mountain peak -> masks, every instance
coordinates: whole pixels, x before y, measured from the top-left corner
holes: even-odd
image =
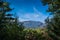
[[[43,25],[43,23],[39,21],[24,21],[22,22],[25,27],[28,28],[36,28],[40,27],[40,29]]]

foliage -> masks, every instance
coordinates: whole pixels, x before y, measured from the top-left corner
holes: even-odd
[[[48,40],[48,36],[46,32],[46,29],[42,29],[38,28],[40,29],[27,29],[23,30],[26,31],[25,38],[25,40]]]
[[[42,0],[43,4],[48,5],[48,12],[51,12],[53,17],[51,18],[47,18],[46,21],[48,31],[47,31],[49,36],[54,40],[60,40],[60,0],[43,0],[43,2]]]
[[[13,15],[10,13],[6,13],[12,10],[10,7],[8,2],[0,1],[0,40],[20,40],[20,35],[22,34],[20,34],[23,30],[24,26],[23,28],[21,24],[20,26],[17,21],[19,21],[17,19],[12,17]],[[20,32],[20,30],[21,30],[21,31]]]
[[[43,39],[43,36],[41,36],[45,33],[42,33],[42,30],[38,29],[33,29],[35,30],[31,29],[27,29],[25,30],[23,25],[22,24],[24,23],[20,24],[19,24],[18,20],[15,16],[15,18],[11,17],[14,15],[7,13],[9,12],[13,9],[11,9],[8,2],[0,1],[0,40],[38,40],[42,39],[40,40],[45,40],[45,38]],[[45,31],[43,31],[43,32],[44,32]]]
[[[0,1],[0,40],[60,40],[60,26],[59,28],[60,24],[59,25],[60,21],[60,13],[59,15],[60,11],[60,1],[58,0],[42,0],[42,1],[44,5],[48,5],[48,7],[49,7],[47,11],[52,13],[53,15],[53,16],[50,20],[49,17],[46,21],[47,30],[46,28],[40,29],[41,28],[35,29],[25,29],[23,25],[22,24],[24,23],[20,24],[19,24],[18,20],[15,16],[15,18],[11,17],[14,16],[10,13],[7,13],[13,10],[11,9],[8,2]]]

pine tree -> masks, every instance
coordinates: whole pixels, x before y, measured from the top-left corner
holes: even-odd
[[[42,1],[44,5],[48,5],[48,12],[52,12],[51,13],[53,17],[51,18],[46,19],[47,27],[48,31],[47,31],[49,36],[54,40],[60,40],[60,0],[44,0]]]
[[[6,12],[10,12],[12,9],[10,7],[8,2],[4,2],[4,0],[0,1],[0,40],[14,40],[15,39],[15,37],[18,37],[16,35],[18,35],[18,34],[16,34],[16,31],[18,33],[18,28],[17,27],[18,27],[17,23],[15,23],[16,22],[16,18],[14,18],[12,17],[14,15],[11,14]],[[17,26],[14,26],[14,25],[17,25]],[[16,30],[17,30],[17,31]],[[13,34],[13,35],[12,34]],[[16,35],[15,35],[16,34]]]
[[[5,26],[5,23],[9,22],[7,21],[14,19],[10,16],[12,16],[12,14],[6,14],[6,12],[8,12],[12,10],[9,6],[8,2],[0,1],[0,24]],[[3,23],[4,23],[4,24],[3,25]],[[1,27],[1,26],[0,25],[0,27]]]
[[[17,17],[14,16],[14,19],[13,16],[12,18],[13,14],[7,12],[10,12],[12,10],[9,5],[9,3],[5,1],[4,3],[4,0],[3,0],[1,1],[0,2],[0,40],[19,40],[23,39],[24,35],[23,28],[24,30],[24,26],[21,24],[20,26],[17,18]],[[21,35],[23,36],[20,36]]]

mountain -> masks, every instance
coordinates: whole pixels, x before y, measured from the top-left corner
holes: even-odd
[[[41,27],[39,28],[43,27],[43,23],[39,21],[25,21],[21,23],[23,23],[23,27],[24,26],[27,28],[36,28]]]

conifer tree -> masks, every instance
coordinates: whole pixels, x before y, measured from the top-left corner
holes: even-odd
[[[10,13],[6,13],[9,12],[13,9],[11,9],[9,3],[8,2],[4,2],[4,0],[1,0],[0,3],[0,40],[19,40],[19,34],[20,36],[19,31],[20,31],[19,28],[17,21],[17,18],[13,18],[12,16],[14,16]]]
[[[49,38],[53,38],[50,40],[54,39],[52,40],[60,40],[60,0],[42,0],[42,1],[44,5],[48,5],[48,12],[52,12],[51,13],[53,17],[51,18],[46,19],[47,27],[48,31],[47,31],[49,36],[51,37]]]

